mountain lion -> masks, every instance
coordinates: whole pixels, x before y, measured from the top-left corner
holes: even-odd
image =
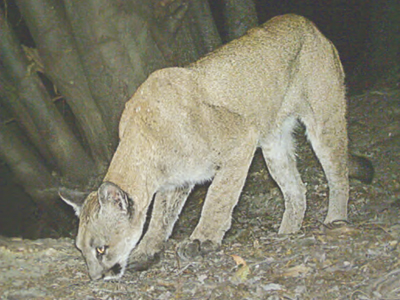
[[[119,127],[120,142],[100,188],[86,197],[76,197],[67,191],[59,191],[62,198],[74,208],[80,222],[76,243],[85,258],[91,279],[115,279],[123,275],[129,259],[138,265],[151,259],[159,252],[171,233],[187,197],[195,184],[212,180],[203,207],[200,221],[188,240],[181,242],[178,253],[182,256],[191,256],[212,250],[220,244],[231,223],[231,214],[239,198],[256,148],[260,147],[271,175],[281,189],[285,203],[285,210],[279,230],[279,234],[289,234],[300,230],[306,208],[306,190],[296,166],[295,149],[292,133],[299,121],[305,125],[307,136],[324,170],[329,186],[329,205],[325,223],[347,219],[347,205],[349,194],[345,88],[343,71],[337,51],[332,43],[322,35],[312,22],[300,16],[290,14],[276,17],[185,68],[176,67],[157,70],[140,86],[124,110]],[[354,157],[350,160],[367,182],[371,180],[373,166],[365,159]],[[143,236],[147,212],[152,200],[154,204],[148,229]]]

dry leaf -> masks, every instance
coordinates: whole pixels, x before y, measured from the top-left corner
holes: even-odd
[[[245,260],[239,256],[237,255],[231,255],[231,256],[235,261],[237,265],[247,266],[247,264]]]
[[[244,259],[237,255],[231,255],[231,256],[235,261],[238,266],[239,266],[238,269],[232,277],[232,280],[235,282],[242,282],[246,281],[251,272],[249,267]]]

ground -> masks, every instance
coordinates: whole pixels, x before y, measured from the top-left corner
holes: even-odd
[[[283,211],[283,202],[279,190],[270,179],[259,153],[255,158],[239,204],[235,210],[232,227],[225,237],[222,247],[218,252],[190,261],[179,261],[175,252],[177,243],[189,235],[196,223],[206,188],[201,186],[194,192],[184,210],[173,236],[168,242],[160,262],[146,271],[127,274],[117,282],[90,281],[83,258],[70,238],[31,240],[0,238],[0,299],[193,299],[400,299],[400,224],[399,219],[400,201],[400,91],[383,89],[352,97],[349,101],[349,125],[350,147],[353,152],[371,158],[376,170],[375,180],[370,186],[351,180],[351,194],[349,204],[349,222],[327,227],[322,224],[327,207],[327,187],[322,171],[307,143],[299,131],[299,168],[307,185],[308,208],[301,232],[288,236],[278,236],[277,231]]]

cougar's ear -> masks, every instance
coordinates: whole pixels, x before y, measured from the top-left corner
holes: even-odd
[[[88,193],[80,192],[78,191],[65,188],[60,188],[58,192],[59,195],[62,200],[71,206],[72,206],[75,211],[75,213],[79,218],[81,210],[81,209],[85,200],[88,195]]]
[[[112,182],[104,182],[98,190],[98,197],[101,208],[106,206],[111,205],[120,210],[121,212],[126,213],[128,212],[129,204],[129,198],[126,192],[125,192]]]

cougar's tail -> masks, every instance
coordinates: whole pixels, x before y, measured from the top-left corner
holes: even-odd
[[[364,183],[369,184],[372,182],[374,175],[374,168],[371,161],[364,157],[359,156],[351,154],[349,154],[348,161],[349,177],[352,178],[356,179]]]

